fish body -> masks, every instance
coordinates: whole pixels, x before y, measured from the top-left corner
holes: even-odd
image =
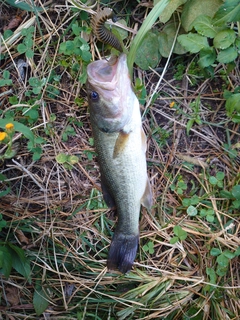
[[[118,221],[109,251],[107,265],[110,270],[118,269],[124,273],[128,272],[132,267],[137,251],[139,239],[139,218],[141,203],[150,210],[152,203],[152,196],[150,184],[147,174],[146,155],[146,137],[142,128],[140,109],[138,100],[132,89],[125,54],[121,54],[114,64],[110,64],[105,60],[101,60],[91,63],[88,67],[88,82],[87,87],[91,121],[96,151],[97,152],[101,175],[101,182],[104,198],[108,206],[117,208]]]

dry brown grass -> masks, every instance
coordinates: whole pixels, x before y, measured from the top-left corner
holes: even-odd
[[[140,248],[133,271],[126,275],[108,273],[106,269],[106,257],[116,218],[103,202],[101,194],[98,165],[91,141],[91,130],[84,86],[79,83],[77,74],[71,74],[71,67],[59,67],[60,56],[58,51],[60,43],[67,40],[70,33],[63,35],[70,22],[78,13],[73,14],[69,8],[70,2],[63,1],[38,15],[43,37],[39,35],[37,22],[32,13],[23,14],[19,29],[27,22],[35,27],[34,40],[34,59],[28,59],[29,69],[24,82],[19,81],[16,62],[20,55],[16,52],[16,46],[21,40],[20,36],[10,44],[1,44],[9,55],[1,66],[1,70],[9,69],[14,83],[13,92],[9,94],[8,87],[1,91],[0,102],[3,113],[13,110],[17,118],[22,119],[21,107],[24,102],[24,94],[29,88],[28,77],[48,78],[53,69],[61,77],[61,81],[53,85],[61,92],[56,98],[50,98],[47,93],[47,84],[42,88],[39,102],[39,119],[32,125],[35,136],[43,137],[45,141],[41,146],[43,152],[40,160],[34,162],[25,141],[19,133],[14,140],[17,151],[15,158],[2,161],[0,169],[11,184],[11,192],[1,199],[0,211],[9,226],[0,233],[0,242],[9,241],[24,249],[31,261],[32,283],[28,283],[21,275],[13,270],[9,278],[1,277],[0,317],[7,319],[188,319],[240,319],[240,296],[239,261],[237,257],[229,261],[229,268],[224,276],[217,276],[215,285],[206,272],[207,268],[217,269],[216,258],[209,254],[212,247],[235,252],[239,246],[239,211],[231,209],[230,200],[224,199],[209,182],[208,177],[220,171],[225,172],[224,189],[229,190],[239,182],[240,173],[239,160],[239,125],[227,119],[222,96],[224,85],[230,90],[240,85],[239,62],[228,78],[222,79],[220,73],[222,66],[216,66],[214,79],[198,79],[194,87],[186,71],[181,81],[174,80],[174,61],[170,63],[166,75],[158,88],[159,98],[144,111],[143,125],[148,137],[148,154],[149,174],[154,193],[155,204],[150,215],[143,208],[140,223]],[[216,219],[213,224],[198,216],[190,217],[182,205],[183,198],[190,198],[195,194],[206,199],[205,206],[214,208]],[[43,315],[37,317],[33,304],[33,294],[38,284],[45,291],[49,304]],[[200,95],[200,116],[203,123],[192,127],[190,134],[186,135],[186,124],[193,111],[190,105]],[[142,77],[150,97],[160,76],[154,72],[143,72],[135,69],[135,75]],[[79,162],[70,170],[57,162],[55,157],[62,153],[79,156]],[[186,240],[171,244],[170,239],[174,236],[173,229],[178,224],[187,234]],[[1,28],[16,11],[12,7],[9,14],[7,5],[1,4],[0,12],[8,17],[2,23]],[[76,132],[65,143],[62,138],[66,128],[70,123]],[[181,180],[188,187],[182,194],[170,188]],[[19,110],[9,104],[8,99],[12,95],[17,95]],[[234,159],[227,151],[224,144],[231,145],[238,153]],[[145,252],[142,247],[149,242],[154,243],[154,253]],[[79,97],[84,97],[80,106],[74,100]],[[93,57],[97,46],[92,43],[91,46]],[[84,126],[78,127],[77,122],[82,122]],[[171,108],[170,102],[176,102]],[[186,62],[186,69],[190,62]]]

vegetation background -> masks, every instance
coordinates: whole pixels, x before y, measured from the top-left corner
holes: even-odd
[[[240,180],[240,75],[239,71],[240,29],[240,4],[238,0],[164,0],[151,2],[122,0],[97,2],[73,0],[63,1],[27,0],[17,3],[13,0],[2,0],[0,6],[0,241],[0,318],[5,319],[190,319],[240,319],[240,313],[239,238]],[[140,248],[132,272],[125,275],[107,272],[106,259],[116,220],[115,214],[106,207],[101,194],[98,167],[91,130],[85,89],[87,64],[94,60],[109,55],[111,48],[98,42],[91,32],[90,18],[103,6],[110,6],[121,20],[114,24],[110,21],[106,24],[122,40],[129,52],[129,64],[136,93],[142,106],[143,126],[148,138],[148,169],[154,193],[154,206],[151,214],[142,209],[140,221]]]

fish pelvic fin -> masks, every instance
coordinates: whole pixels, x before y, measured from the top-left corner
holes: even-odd
[[[108,256],[107,265],[108,270],[118,270],[124,274],[130,271],[133,265],[136,255],[138,247],[139,239],[139,235],[126,235],[122,233],[118,232],[115,232],[113,237]]]
[[[141,204],[145,207],[146,207],[149,212],[151,211],[151,208],[153,204],[153,198],[152,191],[149,179],[147,178],[145,191],[141,199]]]
[[[128,141],[130,133],[126,133],[122,131],[120,131],[115,143],[113,154],[113,158],[119,157],[117,156],[122,153]]]

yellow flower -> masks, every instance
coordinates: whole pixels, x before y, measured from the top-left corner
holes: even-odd
[[[175,103],[176,102],[172,101],[169,106],[170,106],[170,108],[174,107]]]
[[[7,136],[6,132],[0,132],[0,141],[2,141],[6,139],[7,137]]]
[[[13,132],[14,128],[14,124],[10,123],[7,123],[5,126],[5,127],[8,133],[9,132]]]

